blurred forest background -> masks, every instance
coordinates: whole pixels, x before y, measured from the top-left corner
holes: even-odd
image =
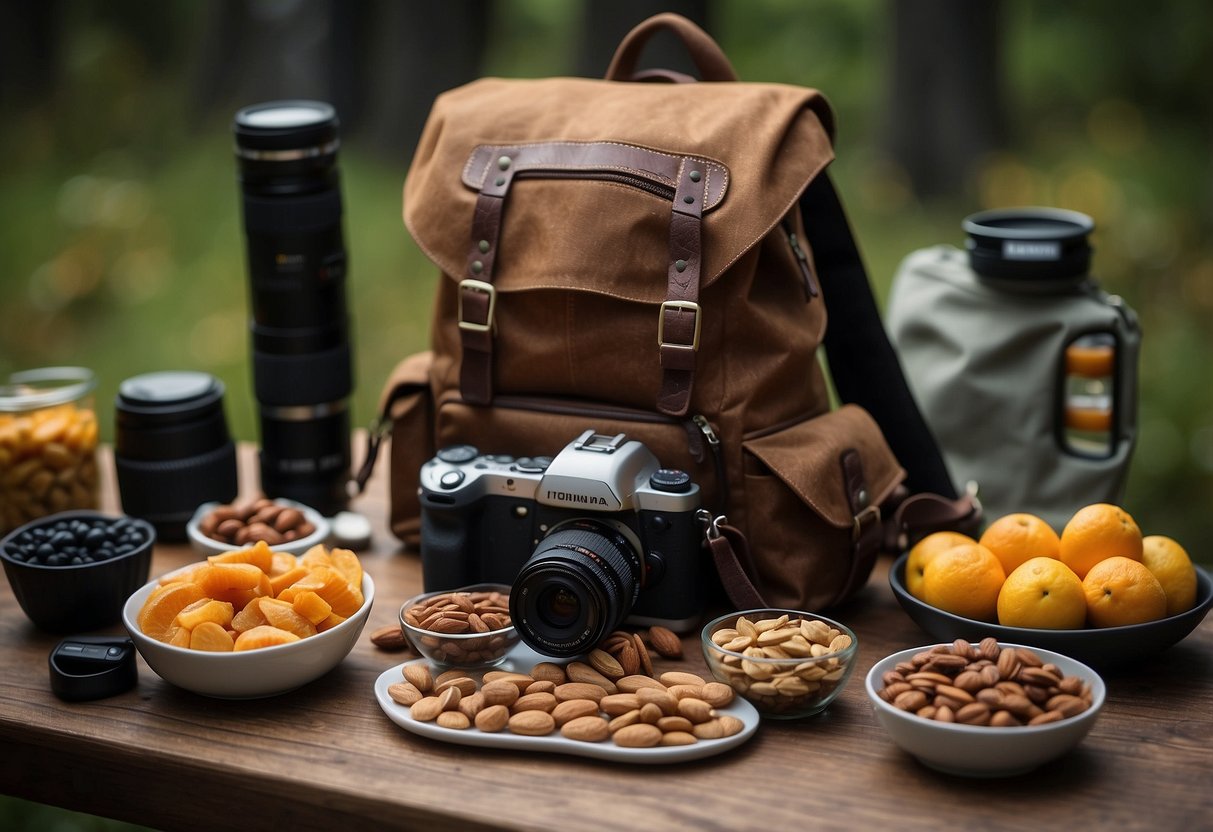
[[[1143,331],[1139,443],[1125,503],[1148,533],[1170,533],[1206,564],[1213,560],[1208,519],[1213,512],[1213,187],[1213,5],[1197,0],[1140,3],[1135,0],[710,0],[658,3],[635,0],[459,0],[399,3],[382,0],[3,0],[0,33],[0,372],[60,364],[88,365],[99,374],[98,408],[105,439],[112,438],[112,396],[123,378],[158,369],[204,369],[226,381],[228,421],[239,438],[256,439],[249,367],[246,281],[230,123],[237,107],[277,97],[315,97],[335,102],[343,123],[342,169],[357,375],[353,422],[370,422],[383,381],[398,358],[425,347],[435,273],[399,221],[401,189],[416,138],[435,94],[479,76],[601,75],[621,34],[653,11],[677,10],[701,22],[722,44],[743,80],[815,86],[828,94],[839,122],[835,175],[881,299],[902,256],[929,244],[962,242],[960,219],[978,209],[1037,204],[1077,209],[1095,217],[1095,275],[1140,312]],[[2,803],[3,828],[75,829],[72,818]],[[644,63],[688,68],[672,44],[657,40]]]

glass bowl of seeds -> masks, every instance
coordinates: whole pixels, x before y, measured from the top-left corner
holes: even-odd
[[[401,607],[399,617],[402,632],[417,652],[438,665],[465,668],[487,667],[501,664],[521,639],[513,624],[509,612],[510,586],[502,584],[483,583],[446,591],[425,593],[409,599]]]

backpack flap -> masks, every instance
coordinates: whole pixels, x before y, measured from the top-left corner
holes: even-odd
[[[578,391],[623,403],[685,414],[688,401],[668,397],[669,372],[693,372],[698,335],[714,315],[723,329],[725,309],[700,309],[698,292],[708,289],[781,223],[811,179],[832,160],[828,107],[818,92],[784,85],[727,83],[655,84],[562,78],[531,80],[484,79],[441,95],[435,103],[405,184],[405,222],[421,248],[448,278],[440,285],[434,335],[437,356],[463,356],[463,397],[486,404],[493,392]],[[593,324],[604,326],[601,344],[626,350],[614,367],[595,366],[587,379],[587,320],[578,316],[579,298],[592,294]],[[461,373],[452,360],[434,367],[438,378]],[[478,372],[468,357],[487,356]],[[492,362],[492,354],[509,355],[509,362]]]

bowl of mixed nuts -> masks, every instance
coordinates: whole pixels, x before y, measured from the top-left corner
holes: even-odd
[[[811,613],[781,609],[762,609],[730,613],[707,623],[702,632],[702,648],[709,668],[716,679],[729,685],[765,717],[781,719],[797,719],[820,713],[840,694],[853,670],[858,644],[855,634],[839,622]]]
[[[434,663],[448,667],[470,668],[495,666],[503,662],[509,652],[520,642],[520,636],[513,624],[509,612],[510,587],[504,584],[484,583],[447,591],[425,593],[409,599],[401,607],[399,617],[402,632],[416,650]]]
[[[204,556],[243,549],[263,540],[273,550],[301,556],[314,546],[326,542],[330,536],[331,523],[312,507],[286,499],[261,497],[253,500],[228,504],[210,502],[200,505],[187,525],[187,535],[195,551]]]
[[[895,653],[876,663],[867,676],[865,687],[878,719],[895,743],[928,767],[951,774],[974,777],[1002,777],[1027,772],[1072,750],[1092,728],[1104,703],[1106,689],[1100,677],[1089,667],[1071,658],[1043,649],[1000,642],[990,636],[975,644],[959,639],[952,643],[909,649]]]

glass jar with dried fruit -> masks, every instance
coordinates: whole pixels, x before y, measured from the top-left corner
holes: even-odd
[[[96,380],[91,370],[78,367],[50,367],[14,373],[0,389],[0,535],[39,517],[66,510],[95,508],[97,504],[98,476],[95,453],[98,439],[98,428],[93,399]]]

